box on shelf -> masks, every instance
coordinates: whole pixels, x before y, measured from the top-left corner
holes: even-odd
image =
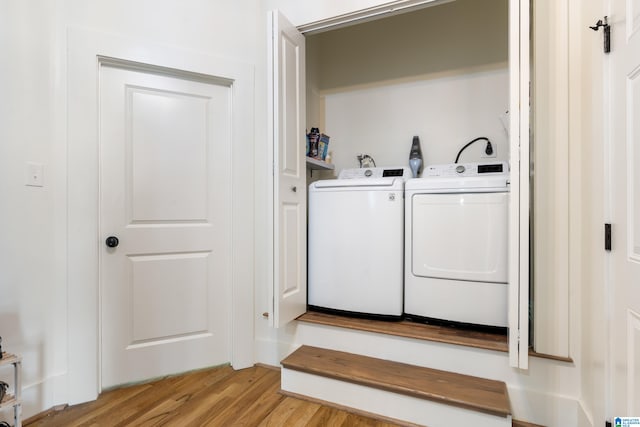
[[[328,149],[330,138],[328,135],[324,134],[320,134],[318,145],[318,156],[317,158],[321,160],[325,160],[327,156],[328,152]]]

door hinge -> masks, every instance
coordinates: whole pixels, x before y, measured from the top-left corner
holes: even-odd
[[[588,27],[597,32],[601,26],[604,33],[604,53],[610,53],[610,26],[608,23],[608,17],[605,15],[603,20],[598,20],[594,26],[590,26]]]
[[[604,234],[604,242],[605,250],[607,251],[611,251],[612,249],[612,239],[611,224],[609,223],[605,223]]]

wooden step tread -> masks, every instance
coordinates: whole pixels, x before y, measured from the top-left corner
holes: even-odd
[[[505,334],[466,330],[442,326],[424,324],[408,321],[385,321],[342,316],[319,312],[309,311],[297,318],[298,321],[317,324],[392,335],[415,339],[446,343],[503,352],[508,352],[508,340]]]
[[[503,382],[443,371],[338,351],[308,346],[302,346],[281,362],[284,368],[367,386],[465,408],[494,415],[507,417],[511,413],[506,386]]]

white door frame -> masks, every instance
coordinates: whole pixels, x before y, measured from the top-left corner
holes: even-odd
[[[253,181],[252,168],[246,168],[246,158],[253,159],[253,67],[195,52],[79,29],[70,29],[68,33],[67,142],[67,225],[68,347],[68,403],[73,404],[95,399],[101,390],[100,373],[99,253],[101,242],[99,234],[98,103],[98,73],[100,56],[222,78],[230,80],[232,92],[232,163],[231,167],[232,203],[231,306],[231,362],[235,369],[253,366],[253,300],[254,260]]]
[[[637,149],[638,133],[636,117],[637,113],[637,90],[640,77],[638,60],[636,54],[640,36],[637,2],[608,0],[604,2],[605,17],[611,27],[611,51],[609,55],[603,54],[604,60],[603,78],[604,144],[603,166],[604,174],[604,222],[611,224],[612,241],[611,248],[605,255],[605,276],[604,287],[607,298],[605,305],[607,340],[605,344],[605,397],[604,408],[605,420],[613,422],[615,417],[637,417],[640,390],[635,380],[639,369],[638,338],[640,334],[640,324],[638,310],[637,278],[640,271],[636,228],[638,215],[637,198]]]
[[[509,62],[510,82],[509,125],[510,155],[510,193],[511,201],[509,211],[509,284],[508,316],[509,322],[509,365],[524,370],[528,369],[529,351],[529,309],[530,255],[529,251],[530,239],[530,140],[530,63],[530,0],[509,0]]]

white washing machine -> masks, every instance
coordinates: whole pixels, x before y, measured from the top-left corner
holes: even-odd
[[[508,163],[503,162],[436,165],[426,167],[421,178],[408,180],[405,186],[405,312],[407,316],[420,319],[435,319],[454,322],[499,327],[507,327],[508,273],[508,227],[509,181]]]
[[[345,314],[364,315],[385,318],[401,318],[403,313],[404,183],[412,174],[408,167],[392,168],[369,168],[349,169],[342,171],[338,179],[316,181],[309,186],[308,253],[308,304],[310,309],[336,311]]]

